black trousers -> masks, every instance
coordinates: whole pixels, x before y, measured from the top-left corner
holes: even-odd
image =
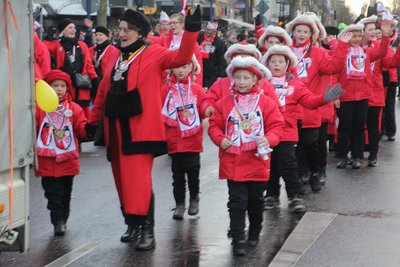
[[[229,198],[228,205],[230,220],[230,227],[233,241],[244,240],[245,238],[245,216],[247,211],[249,218],[249,232],[256,234],[260,233],[262,226],[264,205],[263,200],[263,194],[265,187],[265,183],[252,181],[246,182],[237,182],[228,180]]]
[[[296,142],[286,142],[284,141],[274,148],[273,152],[271,154],[271,158],[270,179],[267,183],[266,187],[267,189],[267,196],[272,196],[279,197],[280,193],[280,187],[279,178],[282,177],[285,183],[285,187],[287,192],[288,197],[291,198],[302,193],[303,189],[303,186],[300,180],[296,155]]]
[[[150,204],[147,215],[139,215],[125,214],[121,207],[125,222],[126,225],[135,225],[137,226],[146,224],[154,225],[154,206],[155,204],[154,193],[152,190],[151,195],[151,199]]]
[[[358,101],[341,102],[341,105],[339,109],[337,109],[337,114],[339,118],[338,138],[339,158],[346,158],[347,154],[350,150],[349,144],[351,141],[351,150],[353,159],[357,158],[362,159],[363,155],[365,140],[364,129],[365,131],[365,125],[367,121],[368,107],[368,100],[362,100]]]
[[[305,159],[305,163],[311,173],[315,173],[319,171],[319,166],[318,162],[319,162],[318,146],[319,132],[319,128],[304,128],[301,130],[299,143],[300,149],[300,151],[303,151]]]
[[[186,181],[185,176],[187,175],[188,186],[189,188],[190,198],[194,198],[198,197],[199,191],[199,183],[200,161],[200,154],[195,152],[187,152],[183,153],[177,153],[171,154],[172,162],[171,168],[173,175],[173,192],[176,203],[185,203],[186,185]]]
[[[304,149],[304,147],[299,143],[298,142],[296,149],[296,156],[297,160],[298,168],[299,175],[300,177],[305,175],[309,172],[309,168],[308,168],[305,154]],[[302,120],[297,120],[298,138],[300,139],[302,127]]]
[[[318,151],[318,170],[321,171],[326,168],[327,162],[328,150],[327,146],[328,134],[328,123],[324,121],[319,129],[319,135],[317,143]]]
[[[66,223],[69,217],[70,211],[70,204],[73,181],[74,175],[70,176],[54,177],[42,177],[42,186],[44,190],[44,194],[48,202],[47,208],[50,210],[50,214],[51,222],[54,225],[60,222]]]
[[[397,86],[396,83],[389,83],[387,90],[386,100],[385,104],[384,113],[384,117],[383,121],[384,127],[382,128],[387,136],[394,136],[396,133],[397,128],[396,125],[395,110],[396,90]]]
[[[367,124],[368,134],[369,146],[370,152],[369,159],[376,159],[379,147],[379,143],[381,138],[381,133],[379,129],[379,119],[381,114],[382,108],[383,107],[369,107],[368,110]]]

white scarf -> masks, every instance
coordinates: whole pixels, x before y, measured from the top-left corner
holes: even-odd
[[[364,79],[366,76],[365,71],[366,55],[363,48],[361,47],[350,47],[347,55],[346,66],[346,70],[347,78],[350,79]]]
[[[46,112],[46,116],[42,122],[37,140],[37,155],[44,157],[55,157],[57,163],[71,159],[79,158],[79,154],[77,151],[74,137],[73,128],[70,118],[72,113],[68,106],[66,108],[61,104],[55,112]]]

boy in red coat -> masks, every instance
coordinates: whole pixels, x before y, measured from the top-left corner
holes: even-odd
[[[230,227],[233,240],[233,254],[239,257],[246,254],[245,248],[246,244],[245,237],[245,215],[248,211],[250,226],[249,224],[248,246],[257,246],[259,239],[259,234],[262,228],[263,212],[263,194],[269,175],[270,162],[268,156],[270,149],[279,143],[284,123],[283,118],[276,103],[268,97],[260,93],[257,81],[261,79],[269,79],[271,73],[253,57],[244,58],[238,57],[233,59],[227,69],[227,73],[234,81],[232,88],[233,94],[225,97],[218,101],[215,107],[215,111],[210,119],[210,126],[208,132],[213,142],[220,147],[219,154],[220,161],[219,174],[220,179],[228,179],[229,197],[228,205],[230,218]]]
[[[79,165],[78,138],[86,139],[86,134],[85,130],[86,120],[82,108],[77,104],[73,102],[70,91],[72,86],[69,75],[59,70],[51,70],[48,74],[46,80],[58,95],[60,104],[55,112],[44,112],[36,106],[36,129],[38,129],[37,145],[38,165],[35,169],[35,176],[42,176],[42,184],[48,203],[47,207],[50,211],[51,222],[54,226],[54,234],[57,236],[64,235],[70,211],[70,203],[73,180],[74,176],[79,174]]]
[[[284,133],[278,146],[275,147],[271,155],[271,168],[270,179],[267,184],[267,195],[265,205],[265,209],[271,209],[279,205],[280,188],[279,181],[281,175],[285,182],[285,186],[290,202],[290,206],[295,211],[302,211],[306,208],[300,196],[303,191],[298,171],[298,163],[295,153],[298,140],[299,141],[297,125],[297,106],[300,104],[310,109],[314,109],[327,103],[340,96],[343,92],[339,86],[333,88],[328,90],[322,95],[315,95],[297,78],[292,74],[289,68],[295,68],[298,62],[296,57],[288,46],[275,45],[269,48],[262,60],[262,64],[266,65],[272,73],[271,83],[275,86],[275,91],[280,101],[283,109],[282,113],[285,121]]]
[[[168,148],[168,152],[172,159],[172,163],[171,167],[173,175],[173,192],[176,203],[175,211],[173,215],[173,219],[182,220],[185,209],[185,183],[186,185],[185,175],[187,175],[188,184],[190,195],[190,202],[188,212],[189,215],[196,215],[199,211],[199,182],[200,160],[200,154],[203,150],[202,142],[203,140],[203,130],[201,120],[204,115],[207,103],[206,99],[206,95],[203,89],[199,84],[195,83],[195,77],[202,69],[193,54],[192,62],[179,68],[173,68],[167,80],[167,84],[163,86],[164,105],[162,111],[164,122]]]

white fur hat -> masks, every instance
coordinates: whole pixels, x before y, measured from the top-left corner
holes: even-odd
[[[377,20],[377,16],[376,15],[372,15],[372,16],[361,19],[358,23],[363,24],[364,26],[364,27],[368,24],[375,24]]]
[[[319,32],[319,40],[322,40],[326,38],[327,36],[327,34],[325,28],[321,22],[319,18],[315,13],[311,12],[305,12],[302,14],[309,16],[311,16],[316,24],[318,28]]]
[[[277,26],[269,25],[265,30],[263,34],[258,41],[258,42],[261,47],[265,47],[265,43],[268,39],[268,38],[272,36],[282,39],[285,45],[290,46],[292,46],[292,41],[290,37],[286,31],[282,28]]]
[[[169,22],[170,20],[170,19],[166,12],[162,11],[161,10],[160,17],[160,22],[164,21]]]
[[[296,27],[296,26],[301,25],[305,25],[309,27],[311,29],[313,38],[316,37],[318,37],[319,33],[319,32],[318,28],[313,19],[311,16],[304,15],[300,15],[288,23],[287,22],[286,29],[288,33],[292,33]]]
[[[224,55],[226,60],[229,61],[233,58],[239,55],[249,55],[255,58],[259,61],[261,60],[262,56],[261,52],[257,49],[255,45],[247,43],[248,42],[241,42],[234,44],[229,47]]]
[[[348,32],[357,31],[363,31],[364,27],[364,24],[356,23],[358,24],[351,24],[346,27],[339,33],[338,38],[339,39],[340,39],[342,35]]]
[[[270,79],[272,75],[270,71],[263,65],[253,57],[235,57],[228,66],[226,70],[227,73],[230,78],[233,78],[233,75],[235,71],[240,70],[245,70],[249,71],[253,73],[257,76],[259,80],[261,79],[268,80]]]
[[[298,61],[296,57],[292,51],[288,46],[280,45],[275,45],[270,48],[269,48],[267,52],[263,57],[261,61],[262,64],[266,66],[268,66],[268,59],[274,55],[282,55],[289,59],[291,68],[292,67],[296,67],[298,63]]]

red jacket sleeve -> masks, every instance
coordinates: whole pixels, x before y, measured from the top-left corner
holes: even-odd
[[[293,82],[295,93],[297,97],[298,101],[302,106],[307,108],[310,109],[314,109],[318,107],[322,106],[327,103],[324,100],[324,99],[323,95],[316,95],[311,92],[307,87],[305,84],[300,81]]]
[[[226,138],[225,133],[225,119],[223,116],[223,108],[222,106],[225,99],[224,97],[224,100],[221,100],[216,103],[214,112],[210,118],[209,123],[208,133],[211,139],[216,146],[220,147],[223,140]]]
[[[39,38],[35,33],[34,38],[34,55],[35,63],[37,63],[43,78],[47,76],[48,73],[51,69],[51,62],[50,55],[49,51],[47,47]]]
[[[73,105],[73,129],[74,133],[78,138],[82,139],[86,139],[87,137],[85,129],[85,126],[87,122],[86,118],[82,109],[79,105],[73,102],[70,103]]]
[[[389,47],[390,38],[387,36],[383,36],[382,39],[377,48],[372,48],[369,50],[370,58],[371,58],[370,61],[371,63],[386,56],[387,51]]]
[[[387,68],[395,68],[400,66],[400,49],[397,49],[397,50],[393,57],[385,59],[384,67]]]
[[[192,56],[194,52],[196,41],[199,32],[193,32],[185,31],[182,38],[181,44],[179,50],[174,51],[163,48],[158,56],[161,68],[161,69],[165,69],[176,68],[188,64],[191,60]]]
[[[270,147],[274,147],[278,145],[284,130],[284,119],[277,105],[273,100],[269,98],[264,96],[265,102],[266,104],[263,111],[264,125],[265,136],[268,140]]]
[[[196,83],[192,86],[195,86],[197,95],[198,97],[198,110],[200,114],[199,114],[201,118],[204,118],[204,116],[206,109],[210,106],[208,100],[207,101],[207,96],[202,86]]]
[[[222,94],[220,93],[222,90],[221,85],[223,81],[223,79],[217,79],[213,84],[208,90],[207,93],[207,98],[210,105],[215,106],[217,101],[220,99]]]
[[[339,41],[337,47],[333,50],[324,50],[320,49],[319,51],[321,51],[321,56],[318,67],[321,74],[336,74],[341,72],[344,65],[348,50],[348,44],[343,42]]]
[[[79,46],[81,47],[83,55],[84,55],[84,70],[90,77],[90,79],[93,79],[98,77],[94,67],[92,59],[90,55],[89,49],[85,43],[83,42],[79,42]]]

